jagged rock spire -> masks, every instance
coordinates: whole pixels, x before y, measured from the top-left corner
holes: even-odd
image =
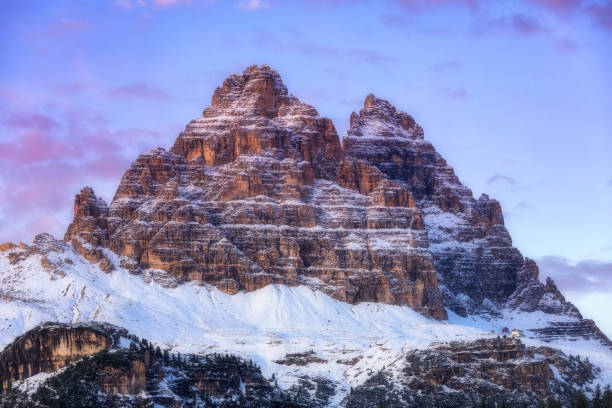
[[[216,88],[211,103],[211,109],[220,109],[230,114],[239,115],[259,115],[272,118],[277,116],[279,107],[290,102],[287,89],[284,85],[279,74],[266,65],[259,66],[254,65],[247,68],[243,73],[231,75],[226,79],[221,87]]]
[[[424,135],[422,128],[416,123],[412,116],[398,110],[386,100],[380,99],[370,93],[365,99],[363,107],[358,114],[353,112],[350,118],[350,127],[348,131],[348,136],[359,136],[371,138],[382,137],[403,137],[411,139],[423,139]]]
[[[313,107],[300,101],[295,96],[290,96],[278,73],[265,65],[248,67],[243,73],[232,75],[225,80],[223,86],[216,89],[210,106],[203,111],[202,117],[191,121],[172,147],[171,152],[190,160],[202,158],[207,166],[223,165],[233,161],[241,155],[254,155],[309,162],[316,177],[333,179],[341,156],[341,147],[339,138],[331,120],[320,116]]]

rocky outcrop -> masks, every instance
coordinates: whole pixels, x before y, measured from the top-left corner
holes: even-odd
[[[108,247],[109,243],[107,220],[109,211],[107,203],[101,198],[96,196],[91,187],[85,187],[81,191],[75,198],[74,209],[74,220],[69,226],[64,238],[65,241],[69,242],[87,259],[92,262],[98,263],[103,271],[108,272],[114,270],[114,265],[106,255],[102,249]]]
[[[522,311],[529,312],[540,310],[550,314],[562,314],[579,318],[583,318],[575,306],[566,301],[554,282],[549,276],[544,284],[539,283],[539,269],[534,261],[529,258],[525,258],[524,266],[518,273],[518,283],[517,288],[506,303],[511,307]],[[535,281],[540,284],[534,284]]]
[[[71,364],[85,356],[91,355],[108,348],[112,343],[112,337],[102,331],[92,327],[71,327],[63,325],[48,325],[30,331],[18,338],[0,354],[0,379],[1,391],[4,392],[9,388],[13,381],[22,380],[39,373],[50,373]]]
[[[363,385],[352,391],[345,401],[346,407],[375,407],[382,401],[390,406],[403,407],[433,407],[478,406],[485,400],[488,405],[537,407],[549,396],[556,395],[566,402],[573,396],[574,386],[583,387],[592,383],[599,372],[589,362],[546,347],[526,347],[519,339],[505,338],[493,338],[466,342],[453,342],[440,344],[429,349],[408,351],[404,358],[370,379]]]
[[[123,336],[132,340],[127,348],[115,343],[111,349],[103,349],[96,352],[92,348],[76,363],[72,359],[58,360],[53,369],[63,368],[42,381],[37,386],[24,391],[21,383],[16,383],[17,387],[8,389],[4,387],[4,395],[0,395],[0,406],[28,407],[33,406],[42,407],[71,406],[94,407],[138,407],[151,406],[176,407],[193,406],[220,407],[234,406],[258,408],[263,407],[292,407],[317,408],[326,406],[335,391],[329,380],[318,380],[316,398],[311,398],[308,392],[298,387],[283,392],[272,380],[264,378],[259,368],[251,361],[246,361],[236,356],[212,354],[207,356],[170,354],[152,346],[147,340],[137,338],[122,331]],[[63,327],[60,334],[57,327],[48,334],[58,341],[66,336],[91,340],[90,333],[100,333],[96,327],[92,329]],[[35,329],[28,334],[40,336],[44,329]],[[11,351],[17,342],[3,352]],[[318,390],[326,391],[325,396]],[[17,356],[6,354],[8,358]]]
[[[120,366],[111,364],[97,367],[98,381],[102,392],[105,394],[137,395],[146,390],[147,382],[145,359],[143,354],[143,359],[136,358],[132,358],[127,363]]]

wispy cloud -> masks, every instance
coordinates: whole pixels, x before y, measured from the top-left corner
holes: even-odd
[[[460,69],[463,67],[463,63],[459,61],[453,60],[448,60],[446,61],[440,61],[435,63],[430,66],[430,70],[438,72],[447,71],[452,71]]]
[[[487,184],[491,185],[496,184],[504,184],[510,187],[511,191],[531,191],[531,188],[524,185],[518,180],[516,178],[500,173],[494,173],[490,178],[486,180]]]
[[[557,256],[546,256],[536,260],[544,276],[551,276],[562,290],[581,293],[579,294],[584,295],[590,292],[607,292],[612,291],[612,263],[595,260],[584,260],[574,263],[565,258]]]
[[[462,100],[466,99],[470,96],[469,95],[468,91],[464,88],[460,86],[456,86],[458,87],[447,87],[442,89],[442,93],[447,97],[451,99]]]
[[[550,29],[542,24],[538,19],[522,14],[513,14],[507,16],[491,18],[493,17],[481,17],[476,20],[472,28],[472,33],[476,35],[485,35],[499,31],[509,31],[521,35],[529,36],[537,34],[549,33]]]
[[[438,8],[442,6],[463,7],[467,7],[471,9],[477,9],[485,0],[396,0],[397,3],[413,12],[423,12],[432,9]]]
[[[516,210],[522,210],[531,209],[532,207],[530,204],[524,201],[520,201],[522,202],[517,203],[515,207]]]
[[[114,0],[113,3],[114,6],[127,10],[132,10],[142,8],[146,8],[167,9],[172,7],[184,5],[188,5],[192,4],[192,0]]]
[[[534,4],[542,7],[546,9],[554,12],[563,13],[574,11],[580,7],[584,2],[584,0],[524,0],[528,3]]]
[[[338,46],[304,42],[290,38],[281,39],[264,32],[258,32],[251,40],[234,40],[234,44],[241,44],[270,47],[278,51],[298,53],[302,55],[338,59],[343,59],[366,63],[380,64],[393,61],[393,57],[381,53],[375,50],[362,48],[348,48]]]
[[[11,115],[2,121],[3,124],[8,127],[14,129],[29,130],[33,130],[47,132],[59,126],[59,124],[53,119],[47,116],[35,113],[26,114],[24,113],[17,113]]]
[[[107,94],[114,98],[132,98],[143,99],[166,100],[171,99],[169,95],[164,91],[155,88],[150,85],[143,82],[139,82],[108,89]]]
[[[609,1],[605,4],[595,4],[591,5],[586,8],[586,12],[592,17],[596,24],[605,29],[612,30],[612,2]]]
[[[236,8],[243,10],[253,10],[264,9],[270,7],[269,3],[262,0],[244,0],[246,1],[241,1],[237,3]]]
[[[495,174],[488,179],[487,180],[487,184],[491,184],[499,182],[503,182],[508,184],[512,186],[517,186],[519,182],[515,179],[509,176],[504,175],[499,173],[495,173]]]
[[[48,35],[57,36],[68,34],[81,31],[86,31],[91,28],[91,24],[88,20],[65,19],[61,19],[60,21],[54,24],[48,29],[47,33]]]

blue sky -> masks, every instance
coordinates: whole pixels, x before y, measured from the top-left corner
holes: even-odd
[[[350,113],[360,108],[366,95],[371,92],[413,115],[425,130],[425,134],[477,196],[484,191],[501,202],[514,243],[526,255],[539,261],[543,273],[556,278],[566,294],[612,334],[612,320],[597,312],[612,304],[612,222],[612,1],[593,0],[538,0],[492,1],[475,0],[293,1],[152,0],[0,1],[0,174],[0,241],[28,241],[41,230],[61,237],[71,217],[73,195],[86,184],[110,201],[123,172],[139,152],[159,146],[168,148],[188,121],[198,116],[224,78],[253,64],[267,64],[279,71],[291,92],[333,120],[341,136],[345,133]]]

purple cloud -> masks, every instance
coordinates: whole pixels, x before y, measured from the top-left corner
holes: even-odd
[[[458,86],[460,87],[451,87],[443,88],[442,91],[445,96],[451,99],[455,99],[460,100],[467,99],[469,96],[467,90],[462,87]]]
[[[237,3],[236,8],[243,10],[253,10],[264,9],[270,7],[270,4],[262,0],[244,0],[246,1],[241,1]]]
[[[86,20],[62,19],[55,23],[48,28],[44,34],[46,36],[56,37],[73,34],[79,32],[87,31],[91,29],[91,23]]]
[[[235,40],[235,44],[245,43],[250,45],[263,46],[270,46],[280,51],[289,52],[295,52],[303,55],[337,59],[339,58],[375,64],[387,63],[393,61],[392,57],[382,54],[375,50],[356,48],[347,48],[311,43],[299,42],[291,40],[283,40],[264,32],[259,32],[249,41]]]
[[[22,114],[14,114],[3,121],[3,124],[8,127],[17,130],[32,130],[46,132],[58,127],[59,125],[56,121],[47,116],[34,113],[28,114],[20,113]]]
[[[457,70],[463,67],[463,66],[462,62],[454,60],[450,60],[446,61],[442,61],[435,63],[429,67],[433,71],[441,72],[442,71],[452,71]]]
[[[524,0],[528,3],[531,3],[542,7],[548,10],[555,12],[566,12],[574,10],[580,7],[584,1],[582,0]]]
[[[497,18],[480,18],[474,22],[472,33],[476,35],[484,35],[499,31],[509,31],[521,35],[530,36],[536,34],[550,33],[550,29],[544,26],[539,20],[523,14],[515,14]]]
[[[592,17],[596,24],[605,29],[612,29],[612,2],[608,2],[605,4],[595,4],[591,5],[586,8],[586,12]]]
[[[560,288],[565,291],[577,292],[584,294],[591,292],[607,292],[612,291],[612,263],[595,260],[584,260],[577,263],[572,263],[566,258],[555,256],[546,256],[537,260],[540,269],[543,275],[552,277]]]
[[[192,4],[192,0],[113,0],[113,6],[127,10],[130,10],[142,8],[150,8],[165,9],[177,6],[188,5]]]
[[[142,82],[132,84],[125,85],[110,89],[106,93],[113,98],[145,99],[150,100],[152,99],[157,100],[168,100],[172,98],[164,91],[154,88],[147,84]]]
[[[467,7],[473,9],[477,9],[484,0],[396,0],[398,4],[414,12],[418,12],[442,6],[450,6]]]

